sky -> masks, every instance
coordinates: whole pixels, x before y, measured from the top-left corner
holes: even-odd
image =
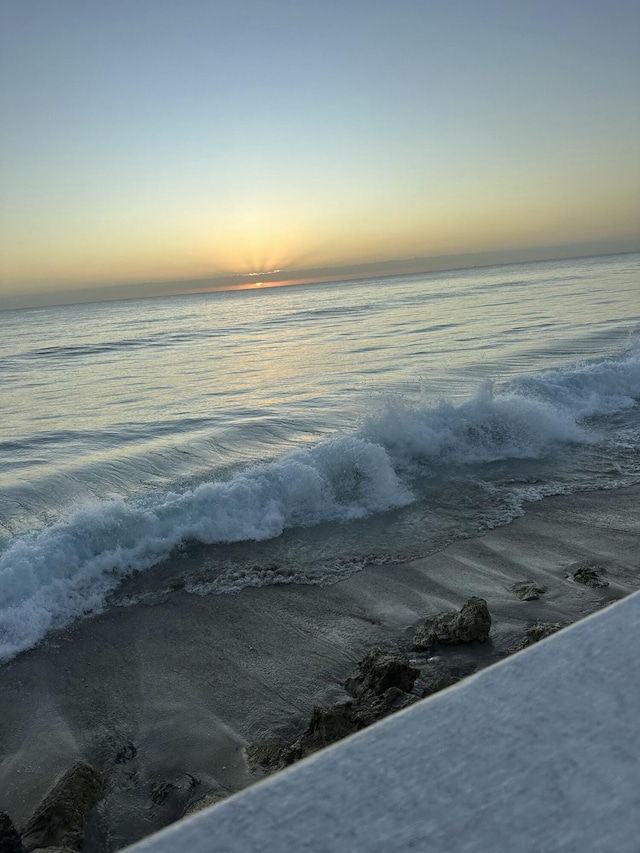
[[[459,267],[465,259],[491,261],[640,250],[640,2],[633,0],[231,0],[0,0],[0,306],[71,301],[99,294],[126,296],[349,275],[353,269],[402,270],[402,261],[427,268],[434,257]]]

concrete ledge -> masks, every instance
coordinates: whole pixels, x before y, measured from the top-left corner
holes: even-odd
[[[639,851],[640,842],[640,593],[636,593],[554,636],[378,724],[209,809],[180,822],[127,849],[133,853],[276,851],[282,853],[314,851],[468,851]]]

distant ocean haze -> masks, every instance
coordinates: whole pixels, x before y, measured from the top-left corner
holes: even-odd
[[[613,489],[640,481],[640,255],[623,255],[323,284],[1,312],[0,537],[0,656],[6,659],[39,641],[50,630],[117,603],[121,578],[139,572],[139,596],[157,595],[169,577],[181,577],[188,592],[222,595],[252,584],[332,582],[369,562],[400,561],[514,519],[531,499],[589,489]]]

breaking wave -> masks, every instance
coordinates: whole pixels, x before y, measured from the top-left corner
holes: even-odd
[[[473,397],[463,402],[420,407],[403,400],[388,401],[365,420],[356,434],[339,436],[267,464],[249,466],[225,481],[212,481],[178,493],[151,493],[143,502],[109,501],[88,507],[37,534],[14,541],[0,556],[0,659],[7,659],[37,643],[48,631],[103,609],[106,597],[125,575],[151,567],[169,556],[174,549],[194,540],[208,544],[274,538],[289,528],[348,521],[404,506],[416,499],[409,481],[415,468],[433,472],[508,459],[535,459],[551,453],[559,446],[594,441],[590,420],[636,406],[640,395],[640,358],[633,351],[627,357],[518,377],[498,393],[490,383],[484,383]]]
[[[635,406],[640,398],[640,356],[634,351],[622,360],[611,360],[517,377],[497,394],[493,383],[485,380],[472,398],[459,404],[444,400],[436,407],[419,407],[402,400],[390,400],[366,420],[361,433],[370,440],[382,444],[398,462],[444,466],[494,462],[499,460],[540,458],[556,443],[591,442],[591,434],[585,421],[590,418],[611,414]]]

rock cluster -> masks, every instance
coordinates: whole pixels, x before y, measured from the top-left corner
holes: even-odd
[[[426,620],[422,628],[418,630],[414,638],[414,645],[417,650],[424,651],[431,651],[439,645],[455,645],[474,642],[487,642],[491,626],[491,618],[485,599],[472,597],[466,603],[459,612],[453,611],[446,611]]]
[[[416,701],[420,697],[410,693],[420,672],[404,657],[393,655],[375,648],[360,662],[345,683],[345,689],[354,699],[326,707],[314,707],[309,725],[294,743],[288,746],[269,743],[251,747],[248,756],[264,769],[273,770],[284,767],[320,749],[368,726],[391,713]]]
[[[307,727],[294,743],[284,746],[274,743],[266,743],[249,747],[248,758],[263,769],[269,771],[280,769],[320,749],[360,730],[419,699],[432,694],[456,682],[462,675],[453,673],[440,662],[426,662],[420,691],[415,685],[422,672],[410,663],[406,656],[374,649],[359,663],[344,684],[346,692],[353,698],[327,707],[315,707]],[[426,621],[414,638],[414,648],[420,651],[431,651],[437,644],[448,645],[487,641],[491,625],[491,619],[485,599],[470,598],[460,611],[443,612]]]

